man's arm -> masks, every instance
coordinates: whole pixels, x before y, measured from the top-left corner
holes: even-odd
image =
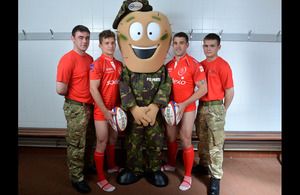
[[[68,83],[60,82],[56,82],[56,90],[59,95],[66,96],[68,92]]]
[[[113,117],[114,113],[112,111],[108,110],[107,109],[104,103],[101,95],[98,89],[100,84],[100,79],[96,80],[90,80],[90,91],[92,96],[94,100],[101,110],[104,115],[105,119],[108,121],[111,126],[114,126],[114,122]]]
[[[176,104],[175,106],[178,105],[179,109],[178,113],[179,117],[179,121],[182,118],[185,108],[190,104],[201,98],[201,97],[207,93],[207,85],[206,78],[195,83],[198,88],[197,91],[194,92],[193,95],[184,102]]]
[[[229,88],[225,89],[225,99],[224,104],[226,112],[229,107],[233,99],[234,95],[234,87]]]

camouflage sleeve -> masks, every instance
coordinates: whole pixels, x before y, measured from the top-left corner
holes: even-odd
[[[161,80],[161,83],[157,93],[154,99],[153,103],[159,104],[163,107],[166,107],[169,102],[169,99],[171,91],[171,87],[172,81],[167,69],[165,65],[164,64],[161,68],[162,72],[163,72]]]
[[[119,86],[121,101],[121,106],[126,112],[131,107],[137,105],[131,86],[130,76],[130,72],[126,65],[124,65],[122,69],[119,81]]]

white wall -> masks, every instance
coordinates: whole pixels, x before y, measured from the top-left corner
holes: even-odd
[[[223,41],[219,55],[231,65],[235,87],[235,96],[226,116],[226,130],[235,131],[281,131],[281,43],[253,42],[233,42]],[[258,34],[276,34],[281,28],[281,0],[249,0],[245,1],[231,0],[148,0],[154,9],[167,15],[172,25],[172,32],[182,31],[187,32],[194,28],[194,33],[218,32],[223,29],[224,33],[246,33],[250,30]],[[28,41],[19,41],[18,62],[19,106],[19,127],[40,127],[63,128],[67,126],[62,109],[64,98],[56,94],[55,86],[57,65],[61,57],[73,48],[71,40],[64,40]],[[75,25],[82,24],[88,27],[91,32],[99,32],[105,29],[112,29],[111,25],[121,5],[124,0],[51,0],[21,0],[19,4],[19,33],[23,29],[27,32],[49,32],[50,27],[54,32],[70,32]],[[205,59],[202,48],[202,41],[191,41],[188,53],[200,61]],[[97,40],[92,40],[88,51],[95,59],[101,55]],[[122,60],[120,51],[116,51],[115,58]],[[167,57],[167,61],[173,57],[172,47]]]

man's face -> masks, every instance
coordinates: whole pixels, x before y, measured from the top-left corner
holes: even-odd
[[[99,44],[99,48],[101,49],[103,54],[107,56],[112,56],[114,54],[116,46],[115,38],[111,37],[107,37],[109,38],[103,38],[102,42],[103,43]]]
[[[174,37],[173,44],[173,49],[176,57],[183,57],[186,53],[187,48],[189,47],[189,42],[188,44],[185,38],[186,37]]]
[[[74,45],[78,50],[85,51],[88,49],[90,40],[90,33],[86,32],[82,32],[78,31],[75,33],[75,37],[71,36],[72,42],[73,40]]]
[[[222,46],[217,44],[217,40],[204,40],[203,49],[204,50],[204,54],[205,54],[207,58],[211,58],[216,57],[218,52],[221,47]]]

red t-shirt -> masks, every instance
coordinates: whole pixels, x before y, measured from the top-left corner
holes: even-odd
[[[90,65],[93,61],[93,58],[87,53],[83,56],[72,50],[66,54],[61,58],[57,67],[57,77],[56,81],[61,82],[68,83],[68,92],[66,98],[85,103],[93,103],[93,99],[90,93],[89,80],[89,69]]]
[[[213,61],[209,62],[208,63],[206,59],[200,63],[203,65],[205,71],[207,82],[208,91],[200,100],[200,101],[204,101],[221,100],[224,98],[225,94],[225,89],[229,88],[234,87],[232,73],[232,71],[229,65],[225,60],[220,57],[219,57]]]
[[[186,55],[181,58],[180,58],[178,62],[175,58],[166,64],[167,69],[172,80],[172,87],[170,99],[171,100],[175,101],[177,103],[181,103],[185,101],[193,95],[195,87],[195,82],[206,79],[206,78],[203,67],[202,66],[199,62],[192,57],[187,54]],[[193,103],[192,103],[186,107],[185,112],[187,112],[192,111],[196,109],[196,105],[194,101]]]
[[[108,110],[110,110],[116,106],[119,106],[120,102],[119,82],[119,78],[121,73],[121,70],[123,66],[122,62],[119,61],[114,58],[113,60],[103,54],[100,57],[92,63],[90,69],[90,80],[96,80],[101,79],[100,84],[98,89],[102,97],[104,105],[105,105]],[[95,106],[95,110],[100,109],[98,106]]]

